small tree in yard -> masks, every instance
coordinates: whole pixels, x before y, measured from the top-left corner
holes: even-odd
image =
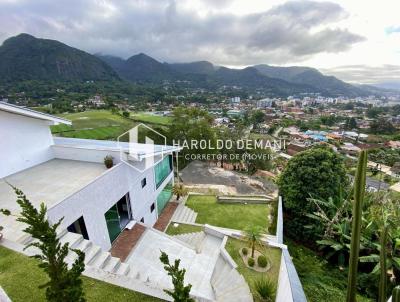
[[[181,196],[182,197],[186,196],[188,194],[188,190],[185,188],[183,184],[175,184],[173,187],[172,191],[176,196],[176,200],[179,200]]]
[[[254,253],[256,244],[258,244],[264,231],[261,227],[255,226],[254,226],[247,228],[245,231],[245,239],[249,244],[251,247],[251,257],[254,258]]]
[[[26,248],[33,246],[39,249],[41,253],[33,256],[41,261],[39,265],[48,275],[50,280],[40,288],[46,288],[46,300],[53,302],[81,302],[85,301],[82,284],[81,275],[85,267],[84,263],[85,255],[81,250],[72,250],[79,256],[74,262],[71,269],[68,269],[68,264],[64,261],[69,252],[69,243],[61,245],[60,241],[57,236],[57,229],[63,220],[61,218],[56,224],[51,225],[46,217],[47,213],[47,207],[42,203],[39,210],[34,207],[22,191],[12,186],[17,196],[17,202],[20,206],[22,210],[20,216],[17,220],[28,225],[24,232],[28,233],[36,240],[25,247]]]
[[[184,284],[184,278],[186,271],[185,269],[179,269],[180,259],[176,259],[173,266],[170,264],[168,256],[165,252],[161,251],[160,261],[164,264],[164,269],[167,271],[168,275],[172,277],[172,282],[174,287],[174,291],[167,290],[163,290],[174,299],[174,302],[194,302],[195,300],[190,297],[190,292],[192,285],[188,284],[186,287]]]

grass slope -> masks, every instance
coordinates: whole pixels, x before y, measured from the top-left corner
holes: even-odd
[[[208,224],[216,226],[230,228],[239,230],[243,230],[247,227],[253,225],[257,225],[264,228],[268,227],[270,223],[267,218],[269,213],[270,208],[268,205],[260,204],[221,204],[217,203],[216,197],[211,195],[190,195],[187,200],[186,205],[198,213],[196,223],[204,224]]]
[[[305,247],[289,241],[289,251],[291,255],[305,292],[308,301],[313,302],[321,302],[342,301],[346,301],[347,277],[347,272],[340,271],[338,268],[330,266],[327,261],[317,255],[311,250]],[[357,301],[360,302],[373,301],[369,299],[359,295],[358,294]]]
[[[47,275],[37,266],[38,261],[0,246],[0,284],[9,296],[12,301],[17,302],[34,301],[36,302],[45,301],[45,290],[37,287],[47,282]],[[83,277],[85,294],[87,301],[105,302],[116,301],[124,301],[157,302],[164,301],[159,299],[103,282],[87,277]]]

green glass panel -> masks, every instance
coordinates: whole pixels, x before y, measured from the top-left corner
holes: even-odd
[[[171,173],[172,169],[172,158],[169,154],[169,156],[167,156],[159,163],[155,166],[155,177],[156,187],[158,188],[168,175]]]
[[[172,195],[172,183],[168,183],[165,187],[160,193],[157,198],[157,203],[158,215],[160,215],[162,211],[163,210],[170,199]]]
[[[119,217],[117,207],[115,204],[114,206],[109,209],[105,214],[105,217],[108,230],[111,243],[117,238],[121,231]]]

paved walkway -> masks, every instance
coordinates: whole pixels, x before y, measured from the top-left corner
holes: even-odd
[[[191,293],[200,297],[204,297],[204,301],[215,301],[214,292],[211,285],[211,279],[217,259],[220,253],[220,247],[223,239],[209,235],[205,236],[200,253],[180,243],[178,239],[174,239],[152,229],[148,229],[144,234],[142,239],[138,245],[132,252],[126,261],[131,265],[131,270],[129,276],[154,283],[161,288],[172,288],[171,278],[166,274],[163,264],[159,261],[160,251],[166,252],[172,264],[176,258],[181,260],[180,267],[186,269],[185,282],[189,283],[193,285]]]
[[[176,202],[168,202],[166,206],[162,212],[154,226],[155,229],[160,231],[164,232],[175,211],[179,204]]]
[[[130,231],[129,229],[125,229],[114,242],[110,251],[112,256],[115,257],[120,258],[122,262],[124,262],[136,244],[139,240],[147,228],[142,225],[136,223],[134,227]]]

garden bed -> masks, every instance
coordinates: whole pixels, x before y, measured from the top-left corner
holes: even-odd
[[[271,264],[267,257],[267,259],[267,263],[266,267],[262,267],[258,265],[258,263],[257,259],[261,256],[262,256],[266,257],[265,255],[257,250],[254,251],[254,265],[252,266],[249,265],[249,260],[251,257],[251,253],[249,250],[248,254],[244,254],[243,252],[243,248],[239,248],[239,253],[242,258],[243,262],[247,268],[251,269],[255,271],[263,273],[267,272],[271,268]]]
[[[248,268],[243,261],[239,251],[242,248],[246,245],[243,241],[237,239],[229,238],[225,247],[225,248],[236,263],[238,265],[237,269],[239,273],[243,276],[248,284],[253,295],[255,301],[259,301],[256,293],[255,286],[255,282],[261,278],[267,278],[277,287],[278,283],[280,267],[281,253],[281,249],[266,246],[263,252],[269,260],[270,264],[270,269],[266,272],[258,272],[254,270]]]

